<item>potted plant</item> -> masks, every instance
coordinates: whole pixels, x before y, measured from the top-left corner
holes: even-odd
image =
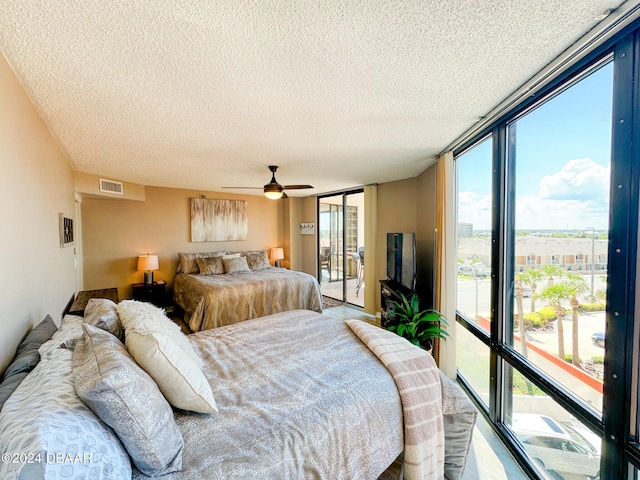
[[[387,329],[406,339],[415,345],[419,346],[427,350],[431,349],[433,345],[433,338],[439,338],[446,339],[450,334],[442,327],[448,325],[446,318],[436,309],[430,309],[420,310],[418,294],[414,293],[408,298],[402,293],[398,292],[401,297],[401,301],[393,301],[394,308],[390,315],[389,321],[387,325]]]

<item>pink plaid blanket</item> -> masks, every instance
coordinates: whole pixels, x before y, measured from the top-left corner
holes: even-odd
[[[344,321],[368,348],[378,357],[392,375],[397,386],[403,408],[404,426],[404,477],[408,480],[444,479],[444,432],[442,408],[441,387],[437,365],[431,355],[396,334],[360,320],[348,320]]]

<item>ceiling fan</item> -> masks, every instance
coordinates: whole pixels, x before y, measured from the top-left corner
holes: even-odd
[[[272,178],[270,182],[262,187],[221,187],[223,188],[246,189],[252,189],[263,188],[264,193],[267,198],[271,199],[288,198],[284,190],[303,189],[315,188],[310,185],[280,185],[275,178],[275,173],[278,168],[277,166],[270,166],[268,167],[272,174]]]

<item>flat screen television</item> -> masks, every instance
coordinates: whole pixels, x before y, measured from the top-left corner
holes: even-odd
[[[416,244],[415,233],[387,233],[387,277],[411,290],[415,290],[416,264]]]

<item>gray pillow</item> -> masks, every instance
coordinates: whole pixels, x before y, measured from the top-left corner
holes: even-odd
[[[85,309],[84,318],[85,323],[102,329],[108,332],[122,340],[124,338],[122,325],[118,316],[116,303],[109,299],[99,298],[90,298]]]
[[[247,261],[245,257],[237,257],[235,258],[223,258],[223,262],[226,273],[249,272],[250,270],[248,266]]]
[[[80,397],[95,413],[101,419],[115,431],[138,469],[146,475],[153,476],[177,471],[182,468],[183,439],[173,416],[173,411],[150,376],[141,369],[129,355],[124,346],[116,337],[105,331],[83,323],[84,334],[78,342],[73,353],[73,371],[76,391]]]
[[[32,349],[35,345],[36,350],[45,342],[49,340],[58,329],[58,328],[49,314],[43,320],[30,331],[18,347],[17,352],[19,355],[23,350]]]
[[[478,412],[474,405],[452,380],[447,377],[443,372],[439,371],[441,387],[445,444],[444,472],[447,479],[456,480],[462,479],[470,446]]]
[[[40,323],[31,330],[20,344],[17,349],[16,355],[5,371],[3,378],[6,379],[13,375],[23,372],[30,372],[37,364],[40,360],[40,356],[38,352],[39,347],[45,342],[49,340],[57,330],[57,326],[48,314]]]

